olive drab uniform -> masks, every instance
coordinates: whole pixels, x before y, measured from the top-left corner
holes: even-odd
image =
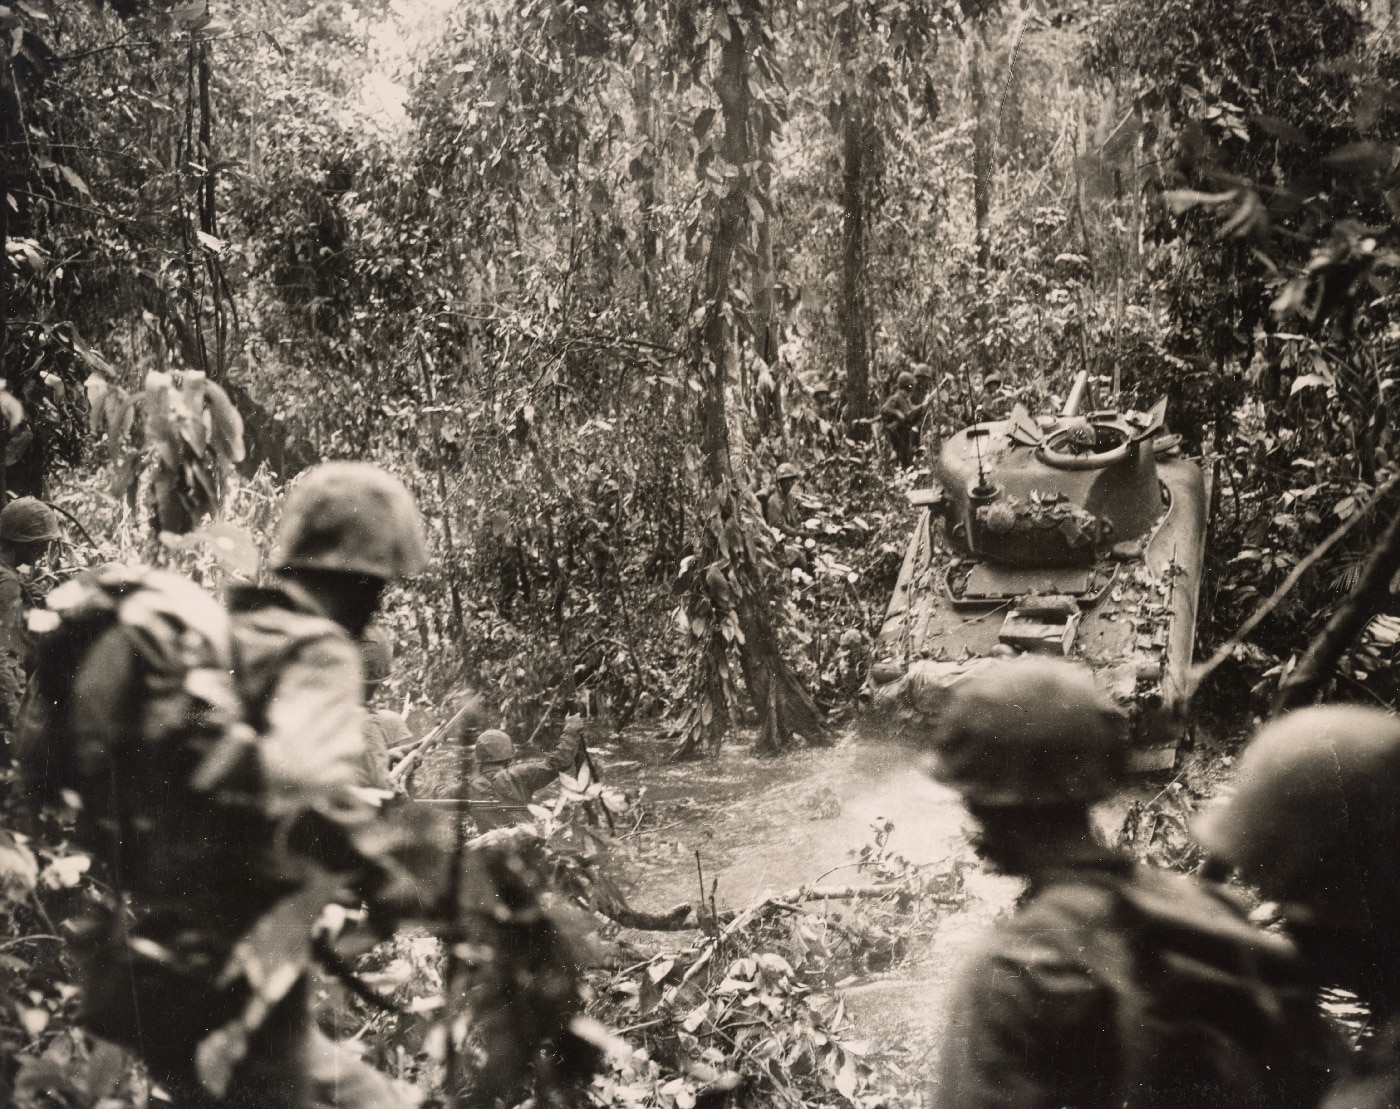
[[[810,561],[803,544],[804,533],[799,516],[799,505],[794,494],[794,486],[801,473],[793,464],[784,462],[775,471],[773,486],[760,494],[765,523],[779,535],[775,549],[775,554],[780,564],[788,568],[799,567],[810,571]]]
[[[556,747],[544,758],[523,760],[504,765],[485,765],[479,768],[470,781],[468,795],[474,820],[483,830],[530,820],[527,806],[533,801],[534,794],[555,780],[560,773],[574,770],[580,761],[583,747],[583,733],[580,725],[566,724]]]
[[[955,991],[932,1100],[939,1109],[1171,1109],[1189,1106],[1234,1109],[1313,1107],[1327,1084],[1334,1042],[1317,1007],[1306,970],[1292,944],[1254,929],[1243,910],[1204,882],[1142,866],[1096,841],[1089,809],[1114,794],[1126,777],[1130,735],[1128,715],[1084,664],[1039,655],[989,663],[963,678],[948,697],[932,740],[934,777],[961,793],[970,815],[980,826],[979,853],[1004,872],[1028,880],[1028,897],[1015,916],[994,928]]]
[[[387,709],[373,707],[378,690],[392,673],[394,648],[389,635],[382,629],[372,627],[366,630],[359,643],[360,648],[367,710],[364,729],[365,748],[361,760],[361,782],[365,787],[390,793],[399,793],[390,775],[390,750],[411,741],[413,737],[403,717]]]
[[[1235,788],[1224,803],[1204,812],[1192,831],[1212,859],[1227,866],[1277,906],[1286,929],[1292,933],[1317,980],[1353,991],[1369,1009],[1376,1031],[1340,1068],[1338,1081],[1319,1102],[1322,1109],[1387,1109],[1400,1104],[1400,984],[1394,969],[1400,964],[1400,938],[1394,925],[1400,898],[1400,859],[1393,847],[1400,837],[1400,720],[1383,709],[1351,703],[1299,707],[1268,722],[1244,749],[1236,764]]]
[[[1218,1109],[1314,1106],[1327,1083],[1335,1045],[1320,1016],[1307,973],[1291,944],[1253,928],[1241,908],[1223,894],[1193,879],[1144,868],[1105,850],[1100,857],[1040,877],[1023,909],[996,930],[964,973],[955,992],[933,1104],[950,1109],[1070,1107],[1074,1109],[1145,1109],[1200,1105]]]
[[[307,981],[311,928],[326,903],[348,891],[373,898],[395,869],[391,858],[362,854],[357,835],[368,828],[376,811],[354,793],[363,745],[359,657],[353,642],[291,586],[237,596],[234,617],[190,581],[159,572],[110,567],[61,587],[48,599],[63,629],[40,643],[34,715],[26,717],[21,760],[36,792],[72,788],[83,799],[78,835],[123,898],[90,911],[74,943],[83,989],[83,1022],[89,1031],[134,1051],[181,1108],[254,1105],[267,1109],[406,1105],[392,1083],[322,1036],[311,1019]]]
[[[790,490],[784,490],[782,483],[778,484],[768,492],[764,507],[765,522],[771,527],[787,532],[799,530],[799,523]]]
[[[926,407],[923,403],[915,405],[907,390],[915,385],[912,375],[902,373],[896,390],[885,400],[880,409],[879,415],[888,440],[899,466],[908,467],[914,463],[918,451],[920,435],[919,425]]]
[[[24,693],[29,647],[25,621],[31,603],[22,580],[16,570],[0,557],[0,736],[12,734],[18,726],[21,701]],[[5,751],[5,741],[0,737],[0,759]]]
[[[0,508],[0,760],[7,760],[9,741],[20,727],[20,709],[30,670],[32,642],[27,629],[27,615],[37,602],[17,571],[18,564],[41,556],[50,543],[60,538],[58,519],[52,507],[34,497],[21,497]]]
[[[364,783],[366,714],[363,708],[360,648],[293,583],[283,582],[273,589],[242,588],[231,593],[235,658],[245,709],[258,736],[264,806],[273,819],[306,819],[308,797],[314,836],[302,847],[313,860],[360,896],[373,897],[384,876],[376,864],[392,862],[358,857],[357,836],[377,819],[376,809],[358,797],[354,788]],[[290,1105],[364,1107],[408,1105],[408,1101],[392,1082],[323,1036],[310,1016],[307,980],[304,974],[272,1010],[261,1056],[250,1052],[250,1069],[257,1068],[253,1086],[267,1085]]]
[[[362,783],[372,788],[397,792],[390,776],[390,750],[412,741],[413,736],[407,724],[399,714],[387,709],[374,709],[366,713],[364,731],[365,747],[360,761]]]

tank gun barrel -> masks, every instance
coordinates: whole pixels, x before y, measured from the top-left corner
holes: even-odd
[[[1088,394],[1089,384],[1087,370],[1079,370],[1075,377],[1068,397],[1061,414],[1063,418],[1078,416]]]

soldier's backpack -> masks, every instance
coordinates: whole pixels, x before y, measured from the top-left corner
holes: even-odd
[[[84,996],[83,1023],[91,1031],[137,1051],[161,1074],[187,1064],[199,1044],[200,1080],[213,1091],[225,1083],[263,1017],[285,996],[309,958],[311,924],[341,886],[338,875],[311,865],[291,871],[277,847],[284,831],[266,811],[255,721],[280,652],[268,649],[245,668],[231,615],[211,595],[177,574],[111,564],[55,588],[34,621],[36,671],[21,715],[20,756],[32,798],[52,800],[65,792],[78,802],[77,838],[104,868],[104,880],[129,899],[91,909],[74,944]],[[287,637],[282,653],[297,649],[296,637]]]
[[[49,595],[46,608],[30,613],[36,672],[21,712],[20,756],[33,796],[50,801],[68,790],[81,802],[80,825],[89,848],[100,853],[126,881],[140,884],[144,874],[143,846],[153,833],[152,822],[184,786],[210,787],[224,779],[251,741],[235,684],[231,627],[227,613],[211,595],[177,574],[114,563],[66,582]]]
[[[1036,902],[1038,913],[1073,937],[1078,921],[1095,921],[1068,945],[1095,981],[1111,990],[1120,1055],[1112,1104],[1129,1109],[1191,1105],[1297,1107],[1314,1106],[1328,1083],[1336,1043],[1319,1010],[1310,978],[1292,945],[1251,925],[1240,905],[1218,887],[1140,865],[1130,877],[1071,874],[1065,882],[1051,882]]]

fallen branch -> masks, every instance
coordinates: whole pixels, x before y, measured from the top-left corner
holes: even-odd
[[[592,906],[593,910],[625,928],[649,931],[679,931],[692,929],[697,926],[689,919],[693,906],[681,903],[665,913],[653,913],[635,909],[625,903],[618,901]]]
[[[1333,614],[1294,668],[1281,682],[1271,707],[1270,716],[1276,716],[1313,701],[1342,656],[1373,618],[1381,612],[1390,599],[1390,583],[1400,569],[1400,515],[1396,515],[1389,524],[1369,555],[1354,589]]]
[[[768,908],[791,910],[795,905],[807,900],[843,899],[886,896],[903,888],[900,883],[882,883],[877,885],[815,888],[805,886],[780,894],[766,896],[739,914],[706,942],[705,949],[677,983],[666,991],[656,1004],[663,1007],[673,1002],[683,988],[705,967],[728,938],[746,926]]]
[[[901,883],[895,882],[869,885],[853,885],[834,887],[803,887],[778,896],[772,899],[798,903],[805,900],[821,900],[844,899],[877,898],[898,892],[907,887]]]
[[[66,942],[63,938],[57,935],[37,933],[23,936],[0,943],[0,951],[4,951],[30,943],[43,942],[52,942],[61,944]]]
[[[1192,669],[1188,683],[1188,699],[1193,698],[1210,674],[1229,658],[1258,626],[1293,590],[1306,572],[1320,560],[1365,517],[1369,514],[1400,481],[1399,476],[1391,478],[1376,489],[1371,497],[1350,516],[1329,536],[1297,564],[1277,590],[1255,610],[1233,635],[1214,652],[1210,659]]]

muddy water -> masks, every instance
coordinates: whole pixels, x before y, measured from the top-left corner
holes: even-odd
[[[903,1048],[914,1074],[927,1073],[943,1025],[951,977],[977,935],[1014,901],[1019,883],[982,873],[969,846],[967,820],[955,794],[931,781],[916,765],[917,757],[909,749],[846,737],[833,749],[799,751],[777,760],[756,760],[741,746],[728,746],[718,758],[698,764],[645,763],[628,767],[625,750],[610,751],[608,778],[631,792],[642,788],[649,819],[630,839],[638,848],[632,900],[637,907],[657,911],[700,899],[697,851],[707,897],[713,883],[718,909],[742,910],[762,897],[813,883],[828,886],[867,884],[874,879],[854,867],[860,849],[875,842],[872,825],[894,823],[886,848],[937,873],[963,864],[966,900],[937,921],[931,937],[918,943],[890,971],[852,983],[843,990],[855,1037]]]

